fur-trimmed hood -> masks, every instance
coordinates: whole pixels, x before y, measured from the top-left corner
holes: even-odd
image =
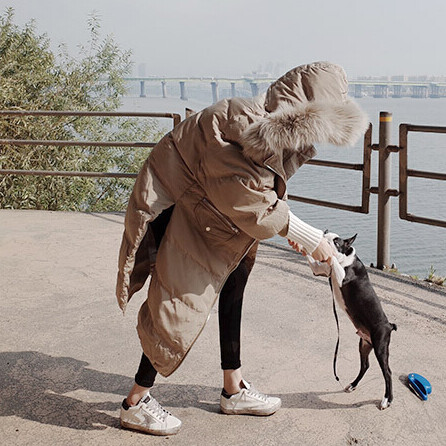
[[[265,115],[248,126],[241,135],[241,143],[245,157],[257,162],[262,162],[270,156],[288,150],[299,152],[317,143],[328,143],[340,146],[349,146],[354,145],[367,129],[369,121],[367,116],[354,101],[348,98],[348,86],[345,74],[342,68],[336,65],[324,62],[319,62],[313,64],[300,66],[290,71],[280,78],[269,87],[265,100]]]

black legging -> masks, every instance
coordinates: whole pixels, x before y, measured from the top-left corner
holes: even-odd
[[[221,364],[222,370],[237,369],[241,366],[240,355],[240,337],[242,306],[244,290],[249,276],[249,270],[243,260],[230,275],[226,281],[220,293],[219,302],[219,321]],[[157,373],[147,356],[143,353],[138,370],[135,376],[135,382],[139,385],[145,387],[152,387]],[[150,225],[152,229],[157,247],[158,248],[170,218],[173,208],[172,207],[162,212]]]

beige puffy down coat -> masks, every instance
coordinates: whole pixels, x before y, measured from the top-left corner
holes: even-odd
[[[143,349],[156,369],[164,376],[170,375],[181,363],[200,333],[227,277],[247,254],[252,267],[257,241],[287,232],[289,207],[286,202],[286,182],[302,164],[315,155],[313,144],[323,142],[344,145],[353,144],[366,130],[367,119],[355,103],[347,98],[347,81],[342,68],[328,63],[315,63],[294,68],[271,85],[265,96],[249,100],[237,98],[221,101],[186,119],[162,139],[153,150],[142,168],[130,197],[125,220],[125,229],[120,251],[117,290],[118,303],[123,311],[132,295],[142,287],[147,278],[151,275],[148,297],[140,309],[137,328]],[[175,205],[168,227],[157,253],[148,223],[171,205]]]

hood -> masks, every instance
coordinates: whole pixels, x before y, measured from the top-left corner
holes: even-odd
[[[244,155],[255,161],[260,162],[272,155],[288,150],[299,152],[317,143],[328,143],[340,146],[354,145],[365,132],[369,124],[368,117],[352,99],[348,98],[348,85],[345,73],[340,66],[326,62],[318,62],[312,64],[299,66],[291,70],[272,84],[267,91],[264,104],[267,114],[246,128],[242,135],[242,143]]]
[[[348,92],[348,83],[346,74],[341,66],[327,62],[315,62],[315,63],[299,66],[289,71],[269,86],[267,91],[265,101],[265,110],[271,113],[275,111],[285,103],[295,105],[307,103],[311,101],[332,102],[342,102],[347,98]]]

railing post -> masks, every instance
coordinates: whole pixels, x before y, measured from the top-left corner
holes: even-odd
[[[390,229],[391,207],[390,195],[386,192],[390,189],[391,183],[391,154],[388,149],[391,139],[392,117],[392,113],[386,112],[380,112],[379,135],[379,161],[378,184],[378,217],[377,240],[377,268],[382,270],[386,266],[390,266]]]
[[[165,98],[167,97],[166,86],[166,81],[162,81],[161,83],[162,89],[162,97]]]

